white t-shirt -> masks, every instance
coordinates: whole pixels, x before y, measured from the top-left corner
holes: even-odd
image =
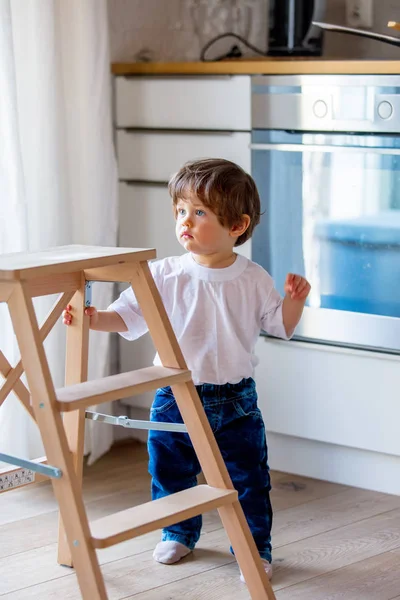
[[[254,348],[261,329],[274,336],[287,339],[282,317],[282,298],[274,287],[272,277],[260,266],[239,254],[231,266],[224,268],[210,268],[198,265],[188,252],[182,256],[168,258],[149,263],[152,274],[195,384],[206,383],[216,384],[237,383],[243,378],[252,377],[258,360],[254,353]],[[128,329],[122,336],[129,340],[137,339],[149,330],[131,288],[127,288],[109,308],[117,312],[123,319]],[[161,365],[157,354],[153,364]]]

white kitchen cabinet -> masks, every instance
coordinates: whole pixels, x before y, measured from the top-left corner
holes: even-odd
[[[400,493],[400,480],[398,476],[400,465],[400,437],[397,432],[400,419],[400,404],[398,400],[400,385],[400,357],[344,348],[296,342],[286,342],[260,336],[255,350],[260,361],[256,371],[256,377],[260,407],[264,416],[270,443],[269,455],[271,468],[390,493]]]
[[[186,76],[116,77],[116,125],[120,128],[140,128],[208,130],[247,131],[251,130],[251,117],[250,109],[251,101],[250,76],[245,75],[237,76]]]
[[[122,130],[117,131],[117,145],[119,176],[120,180],[137,180],[157,182],[167,182],[172,174],[176,172],[188,160],[213,157],[218,158],[222,157],[238,164],[249,173],[251,167],[249,146],[251,141],[249,132],[201,132],[197,131],[185,132],[173,132]]]

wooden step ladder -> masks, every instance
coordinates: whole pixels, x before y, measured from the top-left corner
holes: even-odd
[[[275,598],[235,491],[148,266],[147,261],[156,258],[155,250],[78,246],[64,246],[33,254],[17,253],[0,256],[0,301],[7,302],[21,355],[19,363],[13,368],[0,351],[0,371],[5,378],[0,391],[0,405],[12,389],[38,425],[47,457],[34,461],[26,461],[0,454],[0,459],[39,473],[38,478],[51,477],[54,491],[60,510],[59,563],[75,567],[82,596],[86,600],[107,600],[107,594],[95,549],[104,548],[205,512],[217,508],[253,600],[271,600]],[[89,524],[82,497],[82,483],[85,407],[111,401],[167,385],[171,386],[207,483],[109,516]],[[155,366],[87,382],[89,319],[84,314],[86,291],[90,281],[129,282],[137,298],[163,366]],[[66,388],[55,390],[42,344],[68,303],[73,306],[74,322],[67,330]],[[40,329],[37,322],[32,298],[55,293],[62,294]],[[20,470],[15,468],[0,472],[0,477],[16,475]],[[29,390],[19,378],[26,371]]]

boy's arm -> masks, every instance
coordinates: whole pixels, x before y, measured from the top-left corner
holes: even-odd
[[[301,276],[289,273],[286,278],[284,289],[286,294],[282,306],[282,312],[283,322],[287,336],[291,337],[295,329],[301,318],[306,300],[311,288],[311,286],[305,278]]]
[[[126,332],[128,329],[122,317],[114,310],[104,310],[98,311],[93,305],[85,309],[85,313],[89,318],[89,328],[93,330],[108,332]],[[73,320],[72,310],[72,306],[69,304],[63,312],[63,323],[68,326],[70,326]]]
[[[90,329],[98,331],[111,332],[124,332],[129,331],[123,319],[116,311],[112,310],[102,310],[97,312],[97,319],[93,319],[91,316],[90,325]],[[91,307],[85,310],[85,314],[90,314]]]
[[[286,295],[283,301],[282,308],[283,323],[285,328],[286,333],[289,339],[293,335],[294,331],[300,320],[302,315],[305,303],[305,299],[302,301],[297,300],[292,300],[290,296]]]

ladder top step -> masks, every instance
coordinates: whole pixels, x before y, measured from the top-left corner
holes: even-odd
[[[160,366],[152,366],[133,371],[110,376],[69,386],[55,390],[58,403],[58,407],[61,412],[67,412],[101,403],[112,401],[149,391],[162,387],[191,381],[191,372],[186,369],[177,369]]]
[[[0,255],[0,280],[10,280],[29,279],[57,273],[68,273],[119,264],[150,260],[156,258],[156,253],[155,249],[127,248],[76,245],[68,245],[50,248],[42,252],[30,253],[20,252]]]
[[[207,485],[198,485],[198,486],[110,515],[91,523],[92,540],[94,547],[99,549],[108,547],[186,519],[234,502],[239,498],[236,490],[215,488]]]

